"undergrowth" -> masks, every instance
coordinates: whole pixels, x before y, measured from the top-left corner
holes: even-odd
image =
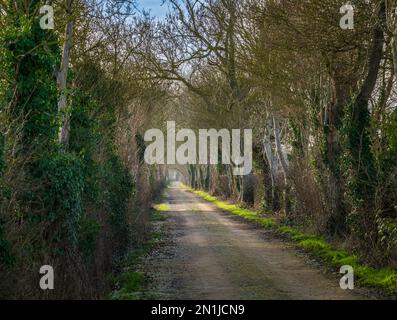
[[[142,244],[128,254],[120,263],[120,267],[123,271],[115,280],[115,284],[118,289],[112,292],[110,299],[115,300],[139,300],[154,299],[155,295],[145,292],[145,288],[149,282],[149,280],[145,273],[137,269],[142,262],[143,258],[148,255],[159,242],[161,237],[161,233],[152,229],[150,229],[146,242]],[[169,205],[164,204],[153,205],[153,209],[150,215],[150,221],[153,223],[166,220],[166,216],[162,212],[168,211]]]

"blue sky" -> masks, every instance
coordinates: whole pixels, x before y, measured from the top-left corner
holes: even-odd
[[[138,0],[137,2],[140,9],[145,9],[146,11],[150,10],[152,16],[156,16],[157,18],[161,18],[165,17],[166,13],[168,10],[167,4],[162,5],[163,1],[164,0]]]

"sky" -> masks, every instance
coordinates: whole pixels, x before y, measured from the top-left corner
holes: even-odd
[[[168,10],[167,4],[162,5],[163,1],[164,0],[138,0],[137,2],[140,9],[150,10],[152,16],[154,16],[161,19],[165,17],[166,13]]]

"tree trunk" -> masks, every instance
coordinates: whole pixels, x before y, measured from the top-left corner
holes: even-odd
[[[342,124],[342,119],[345,106],[349,103],[350,97],[350,90],[346,85],[344,77],[339,74],[344,70],[335,70],[331,80],[331,86],[332,98],[327,110],[327,116],[325,128],[326,146],[325,162],[329,170],[328,184],[329,200],[328,208],[330,215],[327,224],[327,228],[330,234],[335,234],[342,235],[345,231],[345,209],[343,203],[343,179],[340,166],[341,162],[342,151],[340,137],[340,132]]]
[[[66,92],[67,86],[67,81],[68,71],[70,59],[70,53],[72,45],[73,23],[71,15],[73,0],[66,0],[66,12],[68,20],[65,30],[65,40],[64,40],[62,57],[61,66],[57,76],[58,87],[60,92],[60,96],[58,102],[58,111],[62,118],[62,123],[61,127],[59,131],[59,142],[63,145],[67,147],[69,142],[70,132],[70,121],[69,116],[67,110],[67,96]]]
[[[374,28],[373,35],[373,46],[370,53],[367,76],[361,87],[359,93],[352,106],[352,116],[350,126],[350,132],[348,138],[348,148],[351,154],[352,161],[351,166],[358,184],[356,184],[357,193],[363,195],[368,195],[372,193],[367,187],[374,184],[373,167],[373,161],[368,130],[370,122],[368,106],[368,102],[375,86],[381,61],[383,54],[384,36],[381,23],[385,21],[385,2],[381,1],[378,14],[379,20]],[[350,100],[348,88],[343,71],[335,69],[332,79],[333,83],[333,98],[328,111],[328,115],[326,131],[327,141],[327,164],[330,170],[330,206],[331,214],[328,223],[328,228],[331,233],[342,234],[346,229],[346,215],[343,203],[343,195],[344,191],[342,188],[343,182],[340,164],[341,150],[339,134],[344,109]]]
[[[385,5],[383,1],[380,7],[379,12],[379,25],[375,25],[373,37],[374,40],[368,63],[368,74],[354,103],[352,109],[349,127],[350,130],[348,139],[352,165],[352,171],[355,179],[354,190],[352,190],[359,201],[364,203],[367,212],[371,211],[373,204],[373,196],[375,192],[374,188],[376,179],[375,160],[372,151],[372,142],[369,133],[371,118],[368,103],[376,84],[379,70],[383,56],[384,34],[382,27],[380,23],[385,20]]]
[[[269,169],[269,173],[271,184],[271,211],[278,211],[280,208],[278,192],[277,187],[277,168],[272,146],[270,134],[271,130],[271,125],[270,121],[267,121],[265,130],[265,134],[263,140],[263,147],[265,158],[267,161]]]
[[[273,126],[274,134],[276,149],[277,156],[281,165],[282,171],[283,171],[284,183],[284,209],[286,214],[290,214],[290,196],[289,192],[290,188],[288,178],[288,164],[284,156],[282,149],[280,135],[280,129],[278,120],[273,116],[272,118],[273,122]]]
[[[397,79],[397,30],[396,30],[393,35],[392,44],[392,53],[393,59],[394,75]]]

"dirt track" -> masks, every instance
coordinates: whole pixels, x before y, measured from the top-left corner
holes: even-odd
[[[363,298],[356,292],[340,290],[338,275],[326,275],[319,268],[307,263],[307,259],[303,257],[289,244],[275,237],[271,232],[262,230],[218,209],[212,204],[184,190],[174,187],[167,190],[167,201],[171,208],[171,212],[167,213],[168,219],[163,223],[165,240],[164,244],[146,259],[144,268],[152,280],[149,291],[161,299],[328,299],[352,299]]]

